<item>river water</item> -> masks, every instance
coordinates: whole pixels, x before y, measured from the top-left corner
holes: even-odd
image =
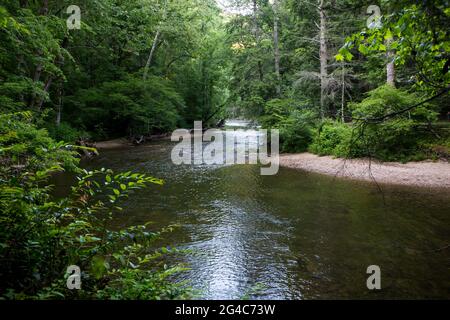
[[[223,166],[176,166],[171,163],[170,155],[174,144],[168,141],[154,143],[139,147],[105,151],[97,158],[83,164],[89,168],[109,168],[119,171],[132,171],[145,173],[165,180],[165,186],[155,186],[136,192],[123,206],[126,214],[115,221],[118,226],[135,225],[152,221],[154,229],[177,223],[181,227],[166,237],[164,243],[183,248],[191,248],[193,253],[182,257],[191,269],[179,277],[189,281],[203,299],[239,299],[247,297],[258,299],[393,298],[450,298],[450,196],[446,191],[399,187],[383,187],[382,193],[374,184],[347,181],[301,171],[281,168],[277,176],[261,176],[259,166],[247,165]],[[373,292],[366,288],[367,269],[370,265],[380,265],[382,290]]]

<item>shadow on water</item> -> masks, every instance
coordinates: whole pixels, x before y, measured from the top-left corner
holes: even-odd
[[[450,196],[444,191],[399,187],[383,187],[385,202],[375,184],[346,181],[290,169],[281,169],[277,176],[261,176],[258,166],[242,165],[217,167],[199,166],[174,166],[169,158],[173,145],[169,142],[159,142],[137,148],[104,151],[96,160],[83,164],[89,168],[111,168],[117,171],[140,171],[166,180],[166,186],[137,191],[124,206],[126,215],[117,219],[116,224],[122,226],[153,221],[155,229],[175,223],[183,226],[168,237],[177,246],[195,249],[195,253],[185,258],[191,269],[182,276],[202,292],[202,299],[231,299],[240,298],[260,283],[264,288],[251,296],[258,299],[366,298],[450,298],[449,289]],[[366,286],[366,270],[369,265],[380,265],[382,272],[382,291],[369,291]],[[58,184],[69,184],[66,177],[59,177]]]

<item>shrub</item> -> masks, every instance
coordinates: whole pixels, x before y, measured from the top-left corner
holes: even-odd
[[[312,141],[313,137],[313,130],[315,115],[312,111],[299,111],[297,110],[292,113],[290,117],[280,124],[280,130],[281,152],[303,152],[307,150],[309,145]]]
[[[146,134],[171,132],[176,128],[180,120],[180,114],[184,107],[184,102],[182,98],[174,89],[172,83],[168,80],[152,76],[146,81],[131,77],[125,80],[119,81],[107,82],[98,87],[79,91],[75,96],[66,98],[66,103],[72,111],[77,113],[78,123],[73,125],[82,126],[95,133],[99,127],[110,135]]]
[[[425,104],[408,112],[402,112],[407,108],[415,105],[421,98],[414,94],[386,85],[371,91],[366,99],[359,103],[350,104],[354,119],[354,123],[350,125],[328,120],[319,128],[309,149],[311,152],[321,155],[332,155],[338,157],[374,157],[384,161],[401,161],[422,160],[427,157],[427,151],[423,145],[433,140],[433,136],[427,128],[429,124],[437,119],[437,114],[430,105]]]
[[[54,168],[75,170],[79,160],[75,158],[76,152],[70,150],[64,147],[65,143],[58,143],[49,137],[48,132],[44,129],[37,129],[32,123],[32,114],[28,111],[14,114],[0,115],[0,158],[1,162],[0,169],[0,177],[2,181],[9,181],[13,175],[17,175],[24,172],[38,172],[48,170]]]
[[[123,211],[118,205],[134,190],[142,188],[150,184],[162,185],[161,180],[141,174],[125,173],[114,174],[111,170],[104,169],[90,172],[78,169],[74,151],[68,150],[64,143],[55,143],[44,130],[38,130],[31,124],[30,113],[0,116],[0,221],[0,298],[15,299],[168,299],[185,297],[187,291],[183,283],[174,283],[171,279],[172,275],[183,270],[180,266],[167,267],[161,263],[167,255],[179,253],[177,249],[157,248],[154,243],[162,233],[172,231],[171,227],[156,232],[149,230],[147,225],[130,227],[123,230],[115,230],[109,226],[112,219]],[[78,182],[71,188],[70,196],[57,200],[52,197],[48,180],[51,173],[69,169],[78,174]],[[78,265],[82,271],[82,290],[69,291],[66,286],[66,270],[69,265]]]
[[[338,157],[346,157],[350,155],[350,145],[352,138],[352,129],[349,125],[329,120],[323,123],[316,131],[311,145],[309,147],[309,151],[322,156],[327,155],[332,155]]]
[[[306,151],[309,144],[312,140],[312,135],[314,123],[315,115],[312,111],[297,108],[295,101],[288,99],[275,99],[268,102],[265,106],[265,110],[264,115],[259,119],[263,127],[269,129],[280,129],[280,147],[282,152],[301,152]]]
[[[281,123],[285,122],[295,108],[294,109],[295,103],[293,100],[287,99],[274,99],[267,102],[264,107],[264,113],[259,120],[261,124],[264,128],[278,128]]]
[[[90,135],[87,133],[79,130],[73,127],[70,124],[63,122],[58,126],[54,125],[48,126],[49,135],[54,139],[57,141],[63,141],[67,142],[74,143],[78,140],[81,139],[85,140],[90,138]]]
[[[408,112],[402,112],[407,108],[413,106],[423,99],[414,94],[386,85],[371,91],[366,99],[359,103],[350,106],[353,111],[353,115],[359,124],[357,134],[361,137],[358,146],[358,154],[366,156],[373,156],[379,159],[387,161],[404,161],[424,159],[426,157],[421,146],[421,141],[430,139],[430,132],[422,128],[427,124],[437,120],[437,114],[429,104],[425,104]],[[394,116],[388,116],[395,113],[399,113]],[[375,121],[372,119],[383,119],[379,121]]]

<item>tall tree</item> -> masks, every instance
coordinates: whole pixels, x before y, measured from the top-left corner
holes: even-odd
[[[279,0],[271,0],[272,6],[273,6],[274,18],[273,36],[274,48],[275,73],[277,82],[276,85],[276,91],[278,96],[282,95],[281,94],[281,83],[280,60],[279,37]]]
[[[164,2],[161,15],[161,19],[159,23],[158,24],[149,55],[145,66],[144,69],[143,80],[147,80],[149,69],[151,65],[158,43],[160,39],[161,33],[161,29],[162,25],[165,21],[167,13],[168,0],[164,0]]]
[[[320,108],[320,112],[322,119],[325,114],[326,93],[328,80],[328,59],[327,36],[327,20],[325,8],[325,0],[318,0],[318,9],[320,20],[319,28],[320,48],[319,52],[320,66],[320,77],[321,87]]]

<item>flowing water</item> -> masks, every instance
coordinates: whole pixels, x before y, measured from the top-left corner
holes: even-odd
[[[138,191],[123,205],[125,214],[114,222],[121,226],[152,222],[155,229],[177,223],[180,228],[166,237],[165,242],[183,248],[193,249],[193,253],[183,258],[191,270],[180,276],[197,289],[202,299],[237,299],[248,297],[259,299],[390,298],[450,298],[450,196],[446,191],[399,187],[383,187],[382,193],[374,184],[346,181],[300,171],[281,168],[277,176],[261,176],[258,166],[245,165],[227,166],[174,166],[169,156],[174,145],[170,141],[154,143],[135,148],[103,151],[99,157],[83,165],[89,168],[111,168],[117,171],[134,171],[149,174],[165,180],[166,184]],[[367,269],[370,265],[380,265],[382,290],[373,292],[366,288]]]

